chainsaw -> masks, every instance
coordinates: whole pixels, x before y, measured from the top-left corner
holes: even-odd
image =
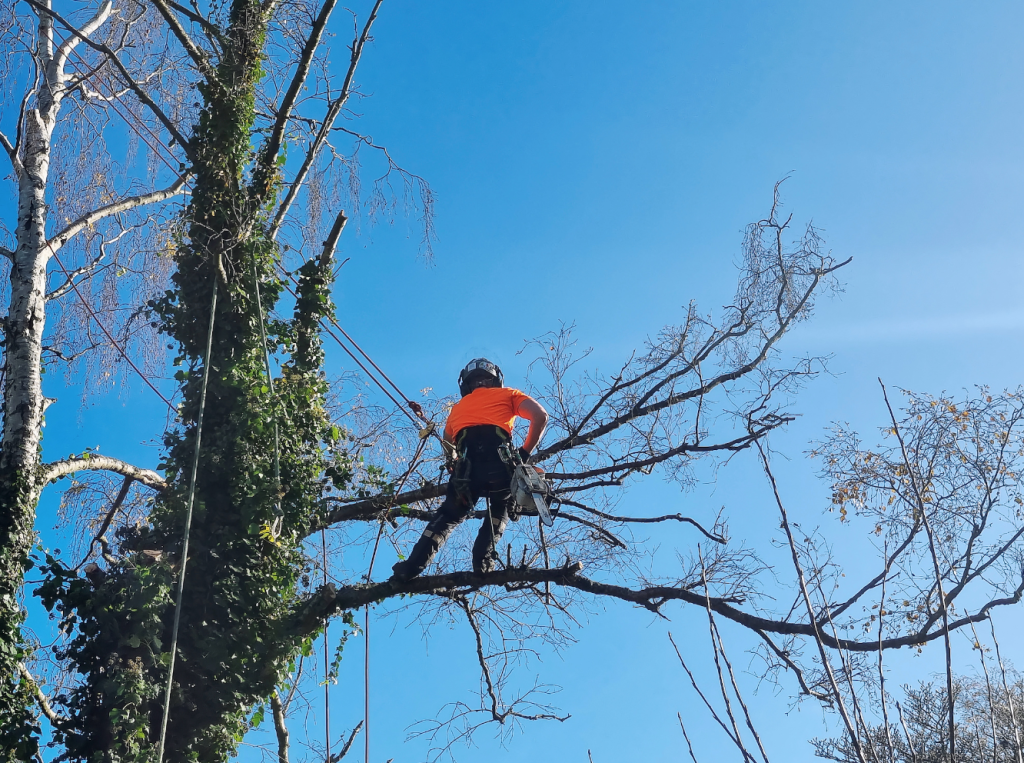
[[[516,504],[525,511],[535,507],[542,522],[549,527],[553,525],[554,519],[544,497],[548,490],[548,486],[543,476],[544,472],[537,467],[524,463],[518,451],[508,445],[504,445],[499,448],[499,453],[503,461],[512,468],[511,494]]]

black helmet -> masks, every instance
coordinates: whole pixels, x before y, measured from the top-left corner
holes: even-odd
[[[478,358],[469,362],[465,368],[460,372],[458,383],[461,395],[466,396],[475,388],[470,386],[470,382],[482,376],[488,376],[496,380],[499,386],[503,386],[503,374],[498,366],[485,358]]]

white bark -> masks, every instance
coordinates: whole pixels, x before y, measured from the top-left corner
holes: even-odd
[[[165,480],[156,472],[138,467],[118,459],[91,453],[88,457],[71,458],[43,465],[40,470],[40,483],[43,485],[79,471],[108,471],[132,478],[149,487],[159,490],[166,486]]]
[[[65,67],[68,56],[80,40],[71,35],[55,49],[52,19],[47,13],[40,13],[36,53],[38,66],[42,76],[35,107],[25,113],[24,142],[19,183],[16,242],[11,271],[11,299],[6,324],[6,386],[4,393],[3,467],[20,472],[33,492],[39,487],[34,470],[39,461],[39,446],[45,401],[41,384],[43,335],[45,328],[46,267],[53,250],[46,244],[47,209],[46,193],[51,159],[53,134],[62,100],[68,91]],[[112,2],[105,0],[82,30],[85,35],[93,32],[105,22],[112,10]]]

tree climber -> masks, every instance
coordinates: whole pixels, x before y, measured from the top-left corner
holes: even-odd
[[[543,434],[548,418],[547,412],[537,401],[519,390],[503,386],[503,374],[498,366],[485,359],[474,359],[461,371],[458,382],[462,399],[453,406],[445,425],[444,439],[455,447],[457,457],[443,502],[406,559],[395,563],[393,579],[402,582],[417,576],[425,569],[454,528],[472,514],[477,500],[487,496],[489,520],[485,519],[475,541],[472,556],[474,572],[492,571],[497,556],[496,547],[507,525],[512,499],[510,491],[511,469],[500,456],[499,448],[509,447],[516,418],[521,417],[531,421],[528,432],[518,452],[525,464]]]

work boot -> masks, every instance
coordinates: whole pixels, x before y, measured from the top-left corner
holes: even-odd
[[[401,583],[406,582],[422,573],[437,552],[443,537],[435,534],[428,538],[429,529],[416,543],[406,559],[400,561],[393,565],[393,573],[392,580]]]
[[[393,573],[391,580],[400,583],[404,583],[420,574],[424,568],[412,563],[410,559],[405,559],[398,562],[392,567]]]
[[[507,515],[503,513],[489,521],[485,518],[473,546],[472,559],[474,572],[478,574],[493,571],[498,557],[497,546],[507,525]]]

